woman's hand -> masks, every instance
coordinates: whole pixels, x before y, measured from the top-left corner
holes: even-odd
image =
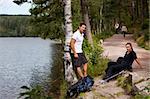
[[[139,64],[139,68],[142,69],[145,67],[141,65],[140,66]]]
[[[143,69],[145,67],[143,66],[142,66],[138,59],[135,59],[135,60],[139,66],[140,69]]]

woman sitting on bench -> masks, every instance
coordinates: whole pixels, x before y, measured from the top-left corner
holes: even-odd
[[[127,43],[125,46],[127,50],[124,57],[119,57],[117,60],[117,62],[108,62],[108,66],[106,70],[105,69],[106,74],[103,78],[104,81],[106,79],[117,73],[121,72],[123,70],[132,70],[132,64],[134,60],[137,62],[141,69],[142,67],[140,63],[137,58],[136,54],[133,49],[132,46],[132,44],[131,43]]]

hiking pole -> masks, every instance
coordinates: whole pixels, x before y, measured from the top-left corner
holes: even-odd
[[[102,81],[104,82],[101,82],[102,84],[107,82],[113,78],[117,76],[123,74],[121,73],[125,73],[125,71],[123,69],[122,71],[116,74],[115,74],[108,78]]]

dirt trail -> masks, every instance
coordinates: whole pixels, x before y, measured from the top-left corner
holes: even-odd
[[[103,43],[104,52],[103,55],[106,56],[113,61],[116,61],[117,58],[121,56],[123,57],[126,51],[125,45],[127,42],[131,42],[133,46],[134,50],[137,54],[137,56],[139,59],[141,63],[144,68],[142,69],[138,68],[138,67],[137,63],[133,63],[133,74],[134,72],[136,76],[132,78],[136,80],[138,79],[150,77],[150,51],[148,51],[142,48],[138,47],[134,40],[132,39],[132,35],[126,35],[126,38],[123,38],[123,35],[119,34],[115,34],[110,38],[106,39]],[[101,78],[99,77],[98,77],[94,79],[95,81],[93,88],[93,90],[89,92],[84,93],[86,94],[81,95],[82,99],[130,99],[130,96],[124,94],[124,90],[116,85],[116,81],[109,81],[109,82],[104,84],[100,84],[99,82]]]
[[[150,51],[144,49],[138,46],[134,40],[132,39],[132,35],[130,34],[131,35],[126,35],[126,38],[123,38],[123,35],[119,34],[116,34],[112,36],[112,37],[105,40],[103,45],[104,51],[104,55],[107,55],[109,59],[114,60],[112,61],[116,61],[116,59],[120,56],[122,56],[123,57],[126,51],[125,44],[128,42],[132,43],[134,51],[137,53],[137,57],[138,57],[143,67],[143,69],[139,69],[138,66],[138,65],[135,61],[132,66],[133,66],[133,72],[137,73],[138,75],[143,77],[148,76],[150,77]]]

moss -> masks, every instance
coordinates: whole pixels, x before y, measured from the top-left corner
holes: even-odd
[[[61,99],[65,99],[66,94],[67,90],[67,82],[66,84],[65,80],[63,80],[63,84],[61,84],[60,89],[60,94],[59,98]]]
[[[144,95],[139,92],[132,92],[134,91],[131,83],[128,79],[128,77],[124,77],[122,76],[118,78],[117,81],[117,85],[122,87],[126,92],[128,94],[132,95],[131,99],[150,99],[150,95]],[[144,90],[148,90],[149,92],[150,88],[149,90],[150,83],[147,87],[146,86]]]
[[[132,89],[132,82],[131,84],[128,78],[129,77],[124,77],[122,76],[118,78],[117,81],[117,86],[121,86],[126,92],[127,94],[131,93]]]
[[[138,94],[133,97],[131,98],[134,99],[150,99],[150,95],[144,95]]]
[[[124,93],[123,92],[119,92],[113,95],[116,95],[118,97],[124,95]]]
[[[117,86],[119,86],[123,87],[124,82],[125,78],[121,76],[117,78]]]
[[[136,95],[131,98],[134,99],[150,99],[150,95],[146,94],[142,94],[141,92],[138,92],[135,94]],[[148,85],[141,91],[145,91],[143,90],[150,92],[150,83],[148,83]]]

